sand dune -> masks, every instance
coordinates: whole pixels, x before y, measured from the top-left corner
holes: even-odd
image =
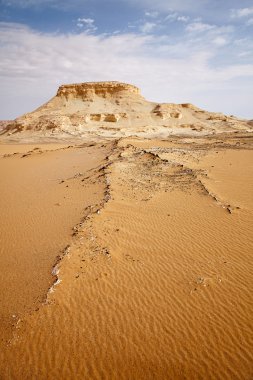
[[[251,205],[248,201],[252,186],[252,167],[246,164],[252,157],[252,150],[219,150],[210,148],[205,154],[195,149],[194,144],[187,144],[186,150],[190,151],[188,166],[165,160],[165,150],[175,149],[175,144],[161,142],[161,153],[162,159],[146,150],[159,149],[159,142],[152,148],[150,143],[132,140],[132,144],[123,140],[110,156],[110,165],[105,171],[111,198],[100,211],[94,213],[88,218],[70,247],[69,253],[60,264],[60,282],[54,293],[48,295],[48,304],[21,321],[3,358],[4,367],[1,371],[4,377],[29,379],[60,378],[128,379],[132,378],[149,379],[154,378],[229,379],[250,378],[252,374],[252,306],[251,283],[253,239],[251,228],[253,216]],[[240,198],[234,198],[226,175],[237,177],[238,184],[248,178],[248,186],[241,189]],[[212,196],[214,190],[217,198],[241,207],[230,212]],[[230,173],[224,172],[224,158],[220,160],[220,155],[225,156],[231,164]],[[206,178],[206,188],[213,188],[209,195],[198,176]],[[10,357],[14,354],[17,361],[10,363]],[[183,141],[180,145],[182,155]]]
[[[1,243],[0,254],[1,318],[0,379],[100,379],[205,379],[236,380],[253,378],[253,298],[252,294],[253,250],[253,165],[252,135],[243,122],[237,120],[232,132],[220,114],[215,116],[216,128],[210,133],[209,127],[185,133],[177,133],[182,118],[177,117],[172,134],[159,139],[152,127],[144,136],[135,132],[141,127],[133,124],[120,127],[129,130],[124,138],[121,133],[113,137],[108,124],[106,139],[101,132],[106,115],[99,107],[112,100],[114,86],[95,88],[93,93],[88,84],[88,89],[64,86],[58,91],[69,101],[76,100],[76,93],[92,100],[93,114],[97,108],[101,115],[88,120],[86,127],[93,123],[96,131],[82,141],[60,134],[50,139],[47,131],[24,131],[2,136],[0,147],[1,192],[0,197],[0,223]],[[166,104],[152,105],[155,113],[163,115],[177,111]],[[139,95],[138,89],[130,87],[128,95],[118,92],[134,102]],[[197,111],[195,106],[182,105],[189,113]],[[30,145],[18,143],[31,140],[36,140]],[[52,103],[63,101],[55,98]],[[44,107],[37,112],[46,112]],[[124,113],[124,106],[118,112]]]

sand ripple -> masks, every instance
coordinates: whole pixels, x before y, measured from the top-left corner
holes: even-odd
[[[71,246],[69,255],[61,262],[61,283],[49,298],[49,304],[21,322],[13,340],[2,361],[1,373],[3,378],[20,379],[199,379],[251,379],[253,375],[252,358],[253,327],[252,322],[253,307],[251,274],[253,270],[253,239],[252,230],[253,212],[250,207],[236,210],[230,214],[204,190],[198,180],[198,176],[190,172],[183,176],[179,166],[130,147],[124,147],[111,158],[112,162],[105,170],[110,189],[111,198],[99,212],[91,214],[78,234],[76,242]],[[240,197],[246,201],[248,192],[242,188]],[[222,198],[227,194],[224,187],[218,195]],[[236,153],[237,161],[245,152],[241,151]],[[252,176],[252,169],[248,167],[248,176]],[[202,157],[197,155],[200,167]],[[15,363],[9,361],[15,355]],[[214,165],[223,165],[216,160]]]

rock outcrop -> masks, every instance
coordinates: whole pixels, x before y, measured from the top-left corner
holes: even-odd
[[[129,93],[140,95],[140,90],[135,86],[128,84],[117,82],[110,81],[112,82],[91,82],[76,84],[64,85],[60,86],[57,92],[57,97],[63,97],[66,99],[80,98],[85,101],[91,101],[97,96],[104,98],[124,96],[124,93],[131,94]]]
[[[172,104],[158,104],[154,109],[152,112],[157,116],[163,119],[163,120],[166,119],[170,118],[181,119],[183,115],[182,114],[178,106],[173,109],[174,108],[170,105]]]
[[[56,96],[33,112],[28,113],[5,125],[5,132],[9,135],[16,133],[27,133],[32,131],[44,136],[58,135],[63,136],[73,136],[94,138],[100,136],[107,138],[111,138],[136,135],[143,137],[160,137],[165,138],[172,134],[190,134],[194,133],[205,134],[238,130],[248,130],[253,128],[246,120],[241,120],[221,114],[207,112],[198,108],[190,103],[177,104],[169,103],[156,103],[147,101],[141,94],[137,87],[129,84],[110,81],[112,82],[91,82],[59,86]]]
[[[6,128],[7,126],[8,125],[13,121],[9,120],[0,120],[0,130],[2,130]]]

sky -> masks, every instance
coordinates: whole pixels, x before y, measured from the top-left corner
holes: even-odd
[[[253,0],[86,0],[0,0],[0,119],[4,120],[13,119],[40,106],[54,96],[58,87],[63,84],[91,81],[115,80],[137,85],[148,100],[159,102],[179,103],[190,102],[206,110],[253,119]]]

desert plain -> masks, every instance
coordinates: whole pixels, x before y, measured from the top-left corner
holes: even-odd
[[[40,108],[13,121],[4,122],[0,137],[0,172],[1,176],[0,199],[0,319],[0,379],[216,379],[253,379],[253,373],[253,155],[253,122],[206,111],[190,104],[153,103],[144,99],[137,87],[117,82],[97,82],[61,86],[54,98]]]

